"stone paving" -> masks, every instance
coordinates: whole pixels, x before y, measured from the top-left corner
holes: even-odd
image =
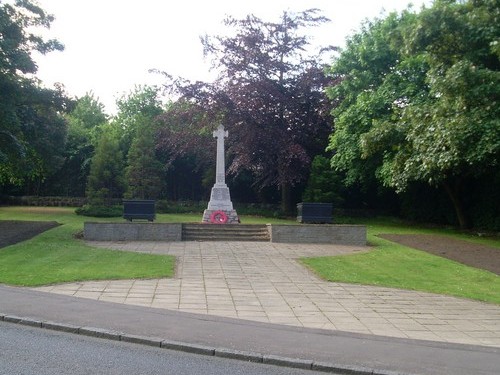
[[[176,276],[172,279],[83,282],[41,287],[36,290],[98,300],[227,317],[281,324],[406,338],[500,347],[500,306],[434,294],[396,289],[327,282],[320,279],[296,260],[301,257],[348,254],[367,250],[366,248],[331,245],[281,244],[261,242],[91,242],[92,245],[120,250],[173,255],[177,257]]]

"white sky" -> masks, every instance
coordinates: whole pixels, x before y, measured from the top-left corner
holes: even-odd
[[[317,7],[332,21],[314,29],[313,45],[331,45],[343,46],[345,38],[360,26],[362,20],[379,16],[384,9],[386,13],[395,10],[403,10],[411,1],[418,10],[423,3],[429,5],[432,0],[239,0],[183,0],[177,1],[153,0],[37,0],[42,8],[56,18],[48,34],[49,38],[56,38],[65,45],[65,52],[52,52],[45,56],[35,56],[39,69],[37,75],[48,87],[57,82],[64,84],[68,93],[72,96],[80,97],[91,91],[106,107],[106,111],[112,115],[115,111],[115,99],[133,89],[136,84],[161,85],[163,77],[147,72],[151,69],[156,69],[193,80],[209,80],[209,63],[203,59],[202,48],[199,37],[206,34],[215,35],[223,32],[222,21],[227,14],[240,19],[251,13],[266,21],[277,21],[283,10],[295,12]]]

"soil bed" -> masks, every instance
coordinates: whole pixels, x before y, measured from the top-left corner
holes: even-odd
[[[27,240],[45,231],[60,225],[60,224],[54,221],[28,221],[0,220],[0,248],[4,247],[23,241]]]
[[[458,240],[450,237],[433,235],[419,234],[410,234],[406,235],[392,234],[380,234],[379,237],[416,249],[420,250],[455,261],[470,266],[487,270],[500,276],[500,249],[495,248],[484,245]]]

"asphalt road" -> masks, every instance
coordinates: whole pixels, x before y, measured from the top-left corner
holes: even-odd
[[[108,375],[119,374],[139,374],[143,375],[158,374],[167,375],[200,374],[209,375],[222,374],[243,375],[258,374],[281,375],[317,375],[325,373],[306,370],[298,370],[275,366],[243,362],[234,360],[186,353],[151,347],[58,332],[7,323],[0,321],[0,375],[47,375],[72,374],[77,375],[90,374],[95,375],[104,374]]]

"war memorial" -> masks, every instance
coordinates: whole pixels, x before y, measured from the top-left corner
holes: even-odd
[[[324,243],[361,246],[366,244],[366,227],[362,225],[341,225],[329,224],[332,217],[325,217],[322,224],[308,224],[284,225],[280,224],[252,225],[242,223],[232,203],[229,189],[225,181],[225,153],[224,140],[230,135],[223,125],[219,125],[212,135],[217,141],[216,168],[216,179],[211,191],[210,200],[200,223],[153,223],[154,213],[150,212],[151,202],[125,202],[140,210],[141,204],[148,211],[143,214],[137,211],[132,215],[124,216],[130,222],[116,223],[108,223],[86,222],[84,226],[84,239],[94,241],[267,241],[285,243]],[[300,213],[312,204],[300,203],[299,208]],[[134,216],[138,218],[147,219],[147,222],[133,222]]]

